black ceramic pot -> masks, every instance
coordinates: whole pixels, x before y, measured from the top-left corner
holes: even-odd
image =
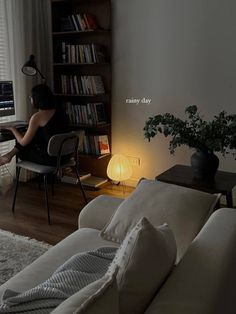
[[[209,181],[213,181],[219,165],[219,160],[217,156],[213,153],[211,153],[203,151],[196,151],[191,157],[191,164],[193,172],[194,178]]]

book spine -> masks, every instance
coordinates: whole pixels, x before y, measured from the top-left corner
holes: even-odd
[[[76,31],[79,31],[79,29],[75,15],[71,15],[71,18],[73,22],[74,28]]]
[[[62,63],[66,63],[66,43],[64,42],[61,43],[62,47]]]

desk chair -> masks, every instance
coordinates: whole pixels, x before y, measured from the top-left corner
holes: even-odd
[[[23,168],[34,172],[42,176],[43,176],[44,186],[45,200],[47,211],[48,220],[48,224],[50,224],[50,212],[48,200],[48,179],[49,175],[53,175],[54,178],[57,175],[61,176],[62,169],[66,167],[71,167],[75,169],[76,174],[80,188],[82,192],[84,199],[87,205],[87,199],[79,176],[78,165],[78,149],[83,145],[84,131],[81,131],[77,133],[72,132],[70,133],[58,134],[51,137],[48,144],[47,151],[50,156],[57,157],[57,161],[56,166],[43,165],[36,163],[24,160],[17,162],[16,167],[16,180],[14,196],[12,207],[12,212],[14,212],[16,198],[19,182],[20,170]],[[65,156],[71,156],[71,158],[65,162],[63,162]]]

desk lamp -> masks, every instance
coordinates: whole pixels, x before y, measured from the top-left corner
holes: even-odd
[[[22,70],[23,73],[28,76],[33,76],[37,74],[38,72],[44,82],[45,80],[45,78],[38,68],[35,61],[35,57],[34,55],[30,55],[29,60],[23,65]]]

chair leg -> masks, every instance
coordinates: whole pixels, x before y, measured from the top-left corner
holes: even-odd
[[[21,169],[20,167],[16,167],[16,181],[14,195],[12,206],[12,212],[14,213],[16,198],[18,188],[19,182],[20,171]]]
[[[53,197],[54,195],[54,190],[55,176],[53,173],[51,176],[51,191]]]
[[[48,194],[47,179],[47,174],[44,174],[43,179],[44,177],[44,187],[45,197],[45,201],[47,209],[48,222],[49,226],[51,224],[50,219],[50,212],[48,200]]]
[[[41,192],[42,189],[41,184],[42,176],[40,173],[38,176],[38,188]]]
[[[84,198],[86,205],[88,203],[86,195],[84,191],[84,189],[80,179],[79,172],[76,166],[75,168],[78,181],[79,184]]]

